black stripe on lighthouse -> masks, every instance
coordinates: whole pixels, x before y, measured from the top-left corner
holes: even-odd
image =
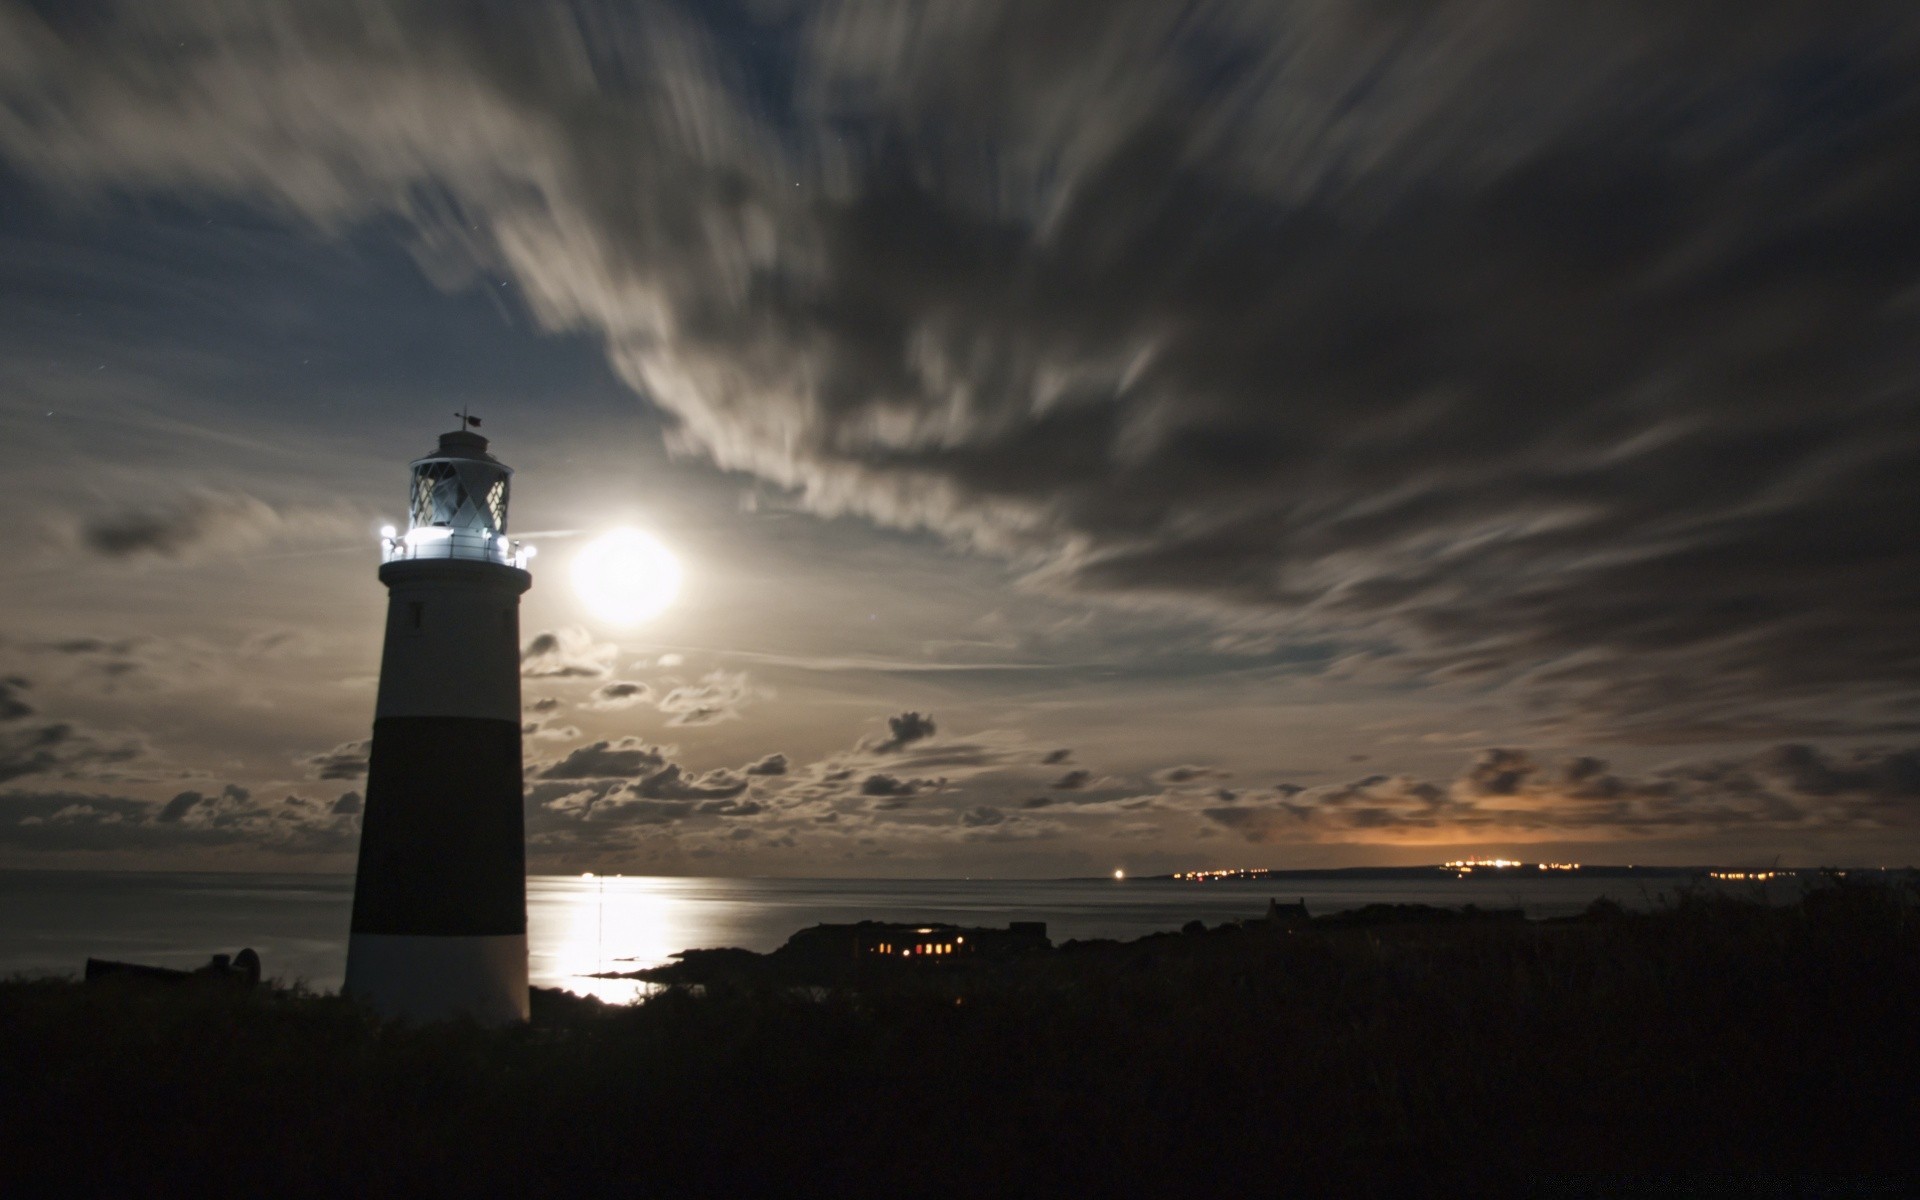
[[[390,716],[376,719],[361,834],[360,856],[351,927],[354,934],[430,936],[520,935],[525,933],[525,860],[521,781],[521,731],[517,721],[445,716]]]

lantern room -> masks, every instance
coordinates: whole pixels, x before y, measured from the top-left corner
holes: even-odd
[[[466,429],[442,434],[436,451],[411,462],[408,529],[403,535],[389,527],[383,530],[383,562],[425,558],[448,558],[491,562],[520,567],[530,552],[506,537],[511,469],[487,452],[488,439]]]

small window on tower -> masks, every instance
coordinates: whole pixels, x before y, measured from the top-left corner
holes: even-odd
[[[424,610],[424,602],[411,600],[408,604],[408,612],[409,628],[413,630],[419,630],[423,628]]]

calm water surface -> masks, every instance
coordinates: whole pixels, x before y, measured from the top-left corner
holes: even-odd
[[[639,995],[643,984],[585,976],[660,964],[681,949],[726,946],[768,951],[808,924],[872,919],[998,925],[1017,920],[1045,921],[1054,940],[1101,937],[1129,939],[1198,919],[1211,923],[1261,914],[1269,896],[1304,900],[1316,915],[1380,901],[1525,907],[1531,917],[1573,914],[1603,893],[1630,907],[1646,907],[1659,899],[1653,883],[1576,876],[1485,880],[1318,879],[1192,884],[1160,880],[837,880],[536,876],[527,881],[532,982],[618,1001]],[[0,974],[78,974],[88,956],[185,967],[202,965],[210,954],[251,946],[260,952],[268,975],[323,990],[338,989],[343,974],[352,885],[349,875],[0,871]]]

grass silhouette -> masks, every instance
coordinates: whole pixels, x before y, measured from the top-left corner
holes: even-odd
[[[382,1024],[342,999],[290,990],[11,981],[0,989],[0,1124],[14,1148],[0,1164],[10,1195],[901,1195],[1160,1195],[1227,1188],[1302,1195],[1467,1193],[1616,1194],[1650,1180],[1675,1188],[1768,1189],[1782,1178],[1813,1194],[1887,1194],[1918,1167],[1920,912],[1912,886],[1855,886],[1834,878],[1787,907],[1695,891],[1644,915],[1603,907],[1569,922],[1374,920],[1288,932],[1259,925],[1082,945],[988,969],[956,965],[872,974],[804,988],[746,972],[619,1009],[542,991],[530,1027]]]

